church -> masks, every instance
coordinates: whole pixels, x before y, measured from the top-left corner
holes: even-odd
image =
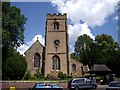
[[[48,74],[52,73],[55,77],[56,74],[56,77],[59,71],[60,73],[60,71],[67,74],[68,76],[72,75],[70,76],[78,77],[82,76],[83,69],[82,68],[83,64],[79,62],[70,58],[69,43],[68,31],[67,22],[67,15],[66,13],[62,14],[58,13],[60,14],[47,14],[46,17],[45,35],[45,46],[43,46],[37,39],[36,41],[25,53],[25,57],[27,62],[28,68],[29,71],[34,74],[38,68],[39,69],[40,69],[42,74],[45,76]]]

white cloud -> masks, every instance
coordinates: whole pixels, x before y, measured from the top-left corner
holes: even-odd
[[[112,18],[114,19],[112,20],[118,20],[118,16],[116,16]]]
[[[115,6],[118,4],[116,3],[120,0],[91,0],[93,1],[89,0],[52,0],[53,7],[54,6],[56,6],[58,11],[61,13],[66,13],[68,14],[68,18],[72,20],[73,23],[80,22],[78,21],[82,20],[90,26],[100,26],[106,22],[106,18],[111,14],[114,13]]]
[[[71,50],[69,51],[74,51],[72,50],[77,37],[81,35],[86,34],[90,36],[90,37],[94,39],[95,37],[92,33],[89,27],[88,29],[88,25],[89,26],[93,28],[96,26],[100,26],[107,22],[106,19],[108,17],[112,14],[113,14],[115,10],[115,6],[116,7],[119,0],[52,0],[52,5],[57,8],[58,12],[63,13],[67,13],[68,19],[70,19],[71,22],[69,22],[73,24],[72,25],[68,25],[69,37],[70,42],[70,46]],[[81,19],[84,23],[82,25],[80,22]]]
[[[43,39],[42,35],[35,35],[35,36],[31,41],[27,42],[19,47],[18,47],[17,51],[21,53],[19,54],[23,54],[24,56],[24,52],[29,48],[30,48],[30,46],[34,43],[36,43],[34,42],[38,39],[40,43],[44,46],[44,37]]]
[[[90,26],[100,26],[106,22],[106,18],[113,13],[114,13],[115,6],[118,4],[116,3],[120,0],[52,0],[52,2],[53,6],[57,6],[57,10],[61,13],[66,13],[68,14],[68,18],[72,20],[73,23],[80,22],[78,21],[82,20]]]
[[[72,42],[76,41],[77,37],[81,35],[86,34],[93,38],[94,39],[95,38],[91,33],[90,29],[89,29],[87,24],[85,23],[81,24],[77,23],[75,24],[72,26],[73,25],[68,25],[69,33],[70,43],[74,43]]]
[[[87,24],[86,23],[80,24],[81,23],[76,23],[73,25],[68,25],[69,32],[69,36],[70,42],[69,40],[70,46],[70,51],[73,51],[74,47],[73,49],[75,41],[77,40],[78,36],[85,34],[89,35],[93,40],[95,37],[91,32]]]

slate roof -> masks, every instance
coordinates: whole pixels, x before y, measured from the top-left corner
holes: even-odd
[[[104,72],[110,72],[111,71],[106,65],[102,64],[96,64],[89,70],[91,71],[95,71],[93,72],[97,71],[96,72],[102,71],[101,72],[103,71]]]

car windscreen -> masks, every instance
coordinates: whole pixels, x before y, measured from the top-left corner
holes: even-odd
[[[111,87],[120,87],[120,82],[115,82],[117,83],[112,83],[108,86]]]
[[[74,80],[73,83],[80,83],[84,82],[84,79],[76,79],[78,80]]]

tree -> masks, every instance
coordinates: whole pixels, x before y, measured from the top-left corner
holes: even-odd
[[[81,59],[79,58],[81,57],[77,56],[74,52],[70,54],[70,58],[75,59],[78,61]]]
[[[95,38],[96,43],[100,49],[100,52],[102,53],[101,57],[102,56],[101,60],[102,58],[101,62],[105,64],[109,67],[111,66],[111,67],[115,67],[115,62],[117,66],[117,62],[119,61],[114,60],[117,58],[117,54],[116,54],[118,50],[119,46],[117,42],[114,42],[114,38],[113,40],[112,36],[105,34],[100,34],[102,35],[97,35]],[[114,72],[113,68],[111,68],[113,70]],[[109,66],[108,64],[109,62]]]
[[[12,55],[8,57],[5,64],[5,69],[4,67],[5,71],[3,73],[4,77],[3,75],[3,79],[12,80],[21,80],[23,77],[27,69],[27,63],[24,57],[17,52],[15,52],[11,54]]]
[[[95,37],[95,41],[93,43],[91,39],[90,40],[88,39],[85,41],[89,44],[83,44],[85,43],[81,41],[84,41],[83,36],[78,37],[78,39],[75,44],[76,46],[75,45],[75,50],[77,50],[77,54],[76,55],[79,55],[80,60],[84,65],[88,65],[90,67],[94,65],[95,64],[104,64],[106,65],[112,69],[110,70],[112,70],[112,71],[117,73],[116,69],[114,67],[115,67],[117,68],[120,64],[118,58],[119,60],[119,49],[118,49],[119,47],[117,42],[114,42],[113,38],[112,37],[112,36],[105,34],[100,34],[102,35],[98,35]],[[73,54],[70,55],[73,57],[74,57],[76,56]],[[112,68],[110,67],[113,67],[114,68]]]
[[[87,49],[88,51],[90,49],[90,45],[93,44],[93,39],[88,36],[89,35],[84,34],[84,35],[78,37],[76,42],[75,43],[75,47],[74,45],[75,50],[75,54],[78,58],[79,56],[79,60],[82,53],[83,52]]]
[[[24,15],[22,15],[20,9],[15,6],[10,6],[10,3],[9,2],[6,2],[2,3],[2,34],[3,32],[2,37],[3,37],[2,44],[3,48],[4,46],[7,47],[17,47],[24,43],[24,25],[26,21],[26,19]]]
[[[22,15],[20,9],[15,6],[10,6],[10,2],[3,2],[2,5],[2,48],[3,58],[2,56],[3,64],[5,60],[6,60],[9,48],[13,48],[17,47],[16,48],[22,44],[24,43],[24,25],[26,21],[26,19],[24,15]]]
[[[98,35],[95,37],[95,41],[97,45],[98,44],[102,50],[107,51],[108,52],[119,48],[117,47],[119,46],[117,42],[114,42],[114,38],[113,40],[112,36],[105,34],[100,34],[102,35]]]
[[[4,71],[3,74],[3,79],[21,79],[21,78],[25,72],[27,65],[26,67],[26,62],[24,57],[19,54],[16,50],[20,45],[24,43],[24,25],[26,21],[26,19],[24,15],[22,15],[20,9],[15,6],[10,6],[10,2],[3,2],[2,5],[2,46],[1,44],[2,48],[2,71]],[[12,65],[14,66],[11,66]],[[21,72],[18,72],[19,71]]]
[[[120,76],[120,67],[119,69],[120,65],[120,47],[118,50],[114,50],[111,55],[111,58],[110,56],[108,61],[107,59],[106,65],[112,70],[112,73],[117,74],[115,75]]]
[[[97,61],[98,52],[96,52],[100,50],[99,49],[96,45],[95,43],[94,43],[89,46],[90,47],[86,49],[81,53],[80,57],[80,61],[85,65],[88,65],[89,67],[89,68],[93,66]]]

